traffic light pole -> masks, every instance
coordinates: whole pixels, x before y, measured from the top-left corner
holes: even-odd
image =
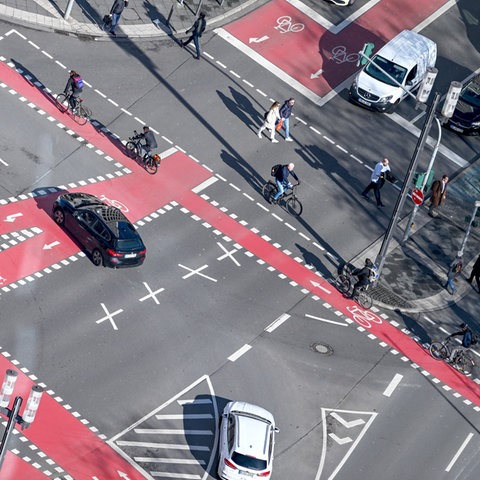
[[[378,255],[375,262],[378,268],[378,274],[375,284],[378,283],[385,261],[389,245],[393,236],[394,228],[396,226],[405,202],[413,175],[420,156],[423,150],[435,115],[436,109],[440,100],[440,93],[436,92],[433,101],[428,110],[426,118],[413,155],[406,174],[401,191],[399,195],[386,232]]]

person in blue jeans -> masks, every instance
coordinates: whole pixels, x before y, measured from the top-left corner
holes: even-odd
[[[200,59],[201,51],[200,47],[199,40],[205,30],[206,26],[205,14],[204,12],[200,12],[199,16],[190,29],[186,30],[186,34],[191,33],[191,36],[185,41],[180,42],[182,47],[184,47],[189,44],[193,39],[196,50],[196,56],[193,58]]]
[[[115,29],[119,22],[121,16],[123,12],[124,8],[128,6],[128,0],[115,0],[110,11],[111,19],[111,24],[109,32],[111,35],[116,36]]]
[[[292,186],[288,179],[291,174],[300,185],[300,181],[294,171],[294,163],[290,163],[283,166],[277,170],[275,177],[277,187],[278,191],[273,198],[273,203],[276,203],[279,197],[284,193],[286,189],[291,188]]]
[[[294,98],[289,98],[291,99],[286,100],[280,109],[279,113],[282,120],[285,131],[285,140],[289,142],[293,141],[290,136],[289,125],[289,118],[291,115],[295,101]]]

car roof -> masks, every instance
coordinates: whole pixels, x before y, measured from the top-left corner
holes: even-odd
[[[395,37],[383,47],[376,54],[408,69],[412,68],[417,63],[419,56],[421,56],[423,52],[431,50],[436,50],[436,43],[424,36],[410,30],[404,30]]]

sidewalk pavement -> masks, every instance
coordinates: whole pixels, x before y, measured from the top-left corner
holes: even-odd
[[[116,31],[117,35],[116,40],[124,38],[155,38],[178,34],[185,35],[185,30],[191,27],[196,17],[198,6],[205,12],[207,21],[207,30],[216,28],[246,14],[268,0],[129,0],[128,6],[123,13]],[[100,40],[111,40],[111,36],[101,29],[103,16],[109,13],[114,0],[75,0],[68,20],[63,19],[70,0],[2,0],[0,7],[0,19],[32,28],[42,30],[52,31]]]
[[[464,219],[473,212],[474,202],[480,199],[480,159],[450,182],[446,203],[438,218],[429,218],[427,206],[423,206],[419,209],[411,236],[404,247],[400,243],[413,204],[409,198],[403,211],[408,213],[394,233],[378,285],[371,291],[375,304],[383,308],[396,309],[412,313],[441,309],[457,302],[473,288],[466,280],[479,253],[480,228],[472,229],[463,256],[463,273],[457,284],[457,293],[451,296],[444,288],[448,267],[462,244],[467,224]],[[102,17],[110,11],[113,0],[75,0],[69,20],[63,18],[69,0],[3,0],[0,6],[0,18],[14,24],[19,24],[33,28],[92,38],[96,40],[113,39],[101,29]],[[193,23],[201,0],[131,0],[122,15],[115,40],[124,38],[156,38],[171,35],[183,34]],[[208,30],[227,23],[249,12],[269,0],[203,0],[200,9],[206,13]],[[380,249],[383,236],[350,262],[358,266],[367,258],[375,259]]]

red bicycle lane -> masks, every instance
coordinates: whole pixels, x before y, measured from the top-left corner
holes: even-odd
[[[374,42],[376,51],[402,30],[414,28],[448,2],[448,0],[404,0],[395,2],[382,0],[337,34],[331,32],[285,0],[273,0],[248,15],[226,26],[225,30],[243,43],[246,48],[252,50],[307,88],[311,93],[311,100],[319,102],[318,97],[323,97],[339,86],[359,69],[356,66],[357,54],[366,42]]]

